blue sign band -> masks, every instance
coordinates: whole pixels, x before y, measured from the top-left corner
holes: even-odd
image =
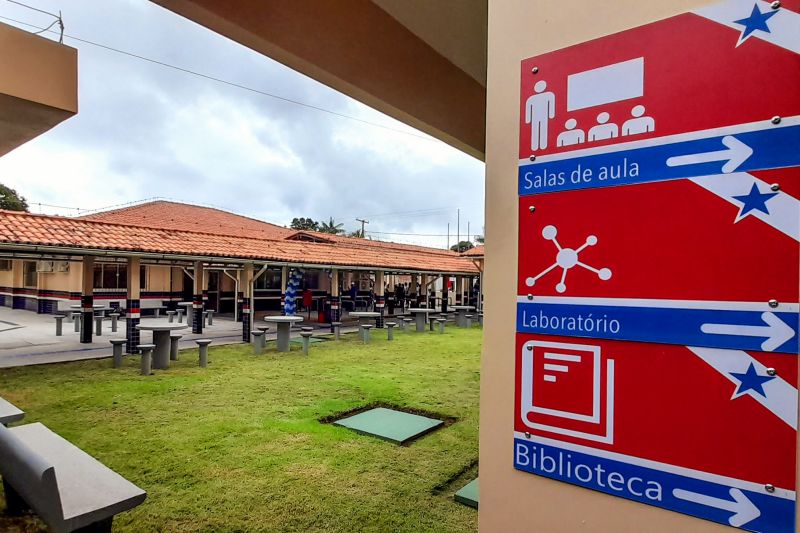
[[[516,469],[647,504],[751,531],[768,531],[778,533],[794,532],[795,500],[732,487],[704,480],[534,442],[514,438],[514,465]]]
[[[791,167],[800,165],[800,124],[705,138],[627,149],[621,144],[618,150],[550,161],[544,161],[520,165],[518,173],[520,196],[553,192],[635,184],[725,173]],[[747,156],[744,160],[730,168],[723,169],[731,160]],[[685,156],[699,156],[699,162],[693,162]],[[730,147],[738,148],[739,155]],[[753,150],[751,154],[747,155],[747,149]]]
[[[771,312],[707,309],[694,309],[543,303],[532,302],[517,304],[517,331],[521,333],[531,333],[617,340],[636,341],[716,348],[789,353],[798,354],[798,313]]]

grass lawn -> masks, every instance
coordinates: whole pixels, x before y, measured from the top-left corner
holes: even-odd
[[[406,334],[395,330],[395,341],[387,342],[384,331],[373,331],[372,345],[364,345],[348,334],[339,342],[313,343],[309,359],[294,344],[290,354],[277,354],[273,344],[263,356],[254,356],[249,345],[211,346],[208,369],[198,368],[196,350],[181,352],[181,360],[150,377],[138,376],[138,357],[127,358],[123,370],[113,370],[108,360],[0,370],[0,395],[26,411],[26,422],[40,421],[149,493],[143,505],[114,519],[114,531],[299,531],[464,532],[477,530],[477,511],[453,502],[452,494],[477,473],[479,364],[482,331],[449,328],[447,333]],[[391,404],[455,417],[457,421],[406,446],[400,446],[318,420],[373,403]],[[7,519],[0,514],[0,531],[40,531],[41,523],[32,519]]]

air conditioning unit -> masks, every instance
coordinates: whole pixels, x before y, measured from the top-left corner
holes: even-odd
[[[38,261],[37,264],[37,272],[53,272],[54,270],[54,262],[52,261]]]
[[[57,261],[59,262],[55,262],[55,271],[58,272],[69,272],[70,267],[70,263],[67,261]]]

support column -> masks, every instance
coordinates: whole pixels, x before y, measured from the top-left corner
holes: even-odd
[[[136,257],[129,257],[127,261],[127,268],[126,321],[126,352],[132,354],[137,352],[140,341],[140,332],[136,327],[140,322],[141,313],[140,308],[140,258]]]
[[[241,273],[240,282],[240,288],[242,292],[242,338],[243,342],[250,342],[250,337],[252,325],[252,313],[254,310],[250,307],[253,300],[253,263],[244,264],[244,269]]]
[[[82,275],[81,301],[82,317],[81,315],[82,326],[80,336],[80,343],[92,343],[93,321],[93,289],[94,267],[94,258],[89,256],[83,256]]]
[[[237,270],[236,275],[236,281],[235,294],[237,310],[237,321],[242,322],[243,318],[243,305],[244,301],[243,284],[243,270]]]
[[[421,274],[421,282],[419,285],[418,297],[419,307],[428,307],[428,301],[427,297],[428,293],[428,274]]]
[[[411,307],[419,307],[419,291],[418,274],[411,274],[411,281],[409,285],[409,297],[412,293],[414,296],[414,300],[409,302]]]
[[[384,271],[375,271],[375,295],[376,297],[375,310],[381,314],[376,320],[376,327],[380,328],[384,328],[385,298]]]
[[[449,289],[450,275],[442,275],[442,294],[441,313],[447,313],[448,307],[449,293]]]
[[[455,281],[455,305],[459,306],[463,304],[463,280],[462,276],[456,276]]]
[[[203,263],[198,261],[194,266],[193,295],[193,302],[192,333],[197,334],[202,334],[204,322],[203,317],[204,304],[203,293],[204,267]]]
[[[284,266],[281,270],[281,314],[285,314],[286,292],[287,287],[288,283],[289,270],[288,266]]]
[[[338,322],[341,318],[341,306],[340,283],[340,274],[338,269],[332,269],[331,280],[331,303],[330,301],[331,317],[330,322]],[[334,332],[332,325],[331,327],[331,332]]]

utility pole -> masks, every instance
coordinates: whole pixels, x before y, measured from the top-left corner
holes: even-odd
[[[460,209],[458,209],[457,212],[457,242],[456,240],[457,247],[457,251],[460,252]]]
[[[361,234],[362,238],[366,238],[365,231],[365,224],[369,223],[369,221],[368,220],[356,218],[356,221],[361,223]]]
[[[450,247],[449,245],[450,231],[450,223],[448,223],[447,226],[447,245],[446,247],[449,251]]]
[[[470,242],[471,242],[470,226],[470,222],[468,220],[468,225],[467,238],[466,240]]]

